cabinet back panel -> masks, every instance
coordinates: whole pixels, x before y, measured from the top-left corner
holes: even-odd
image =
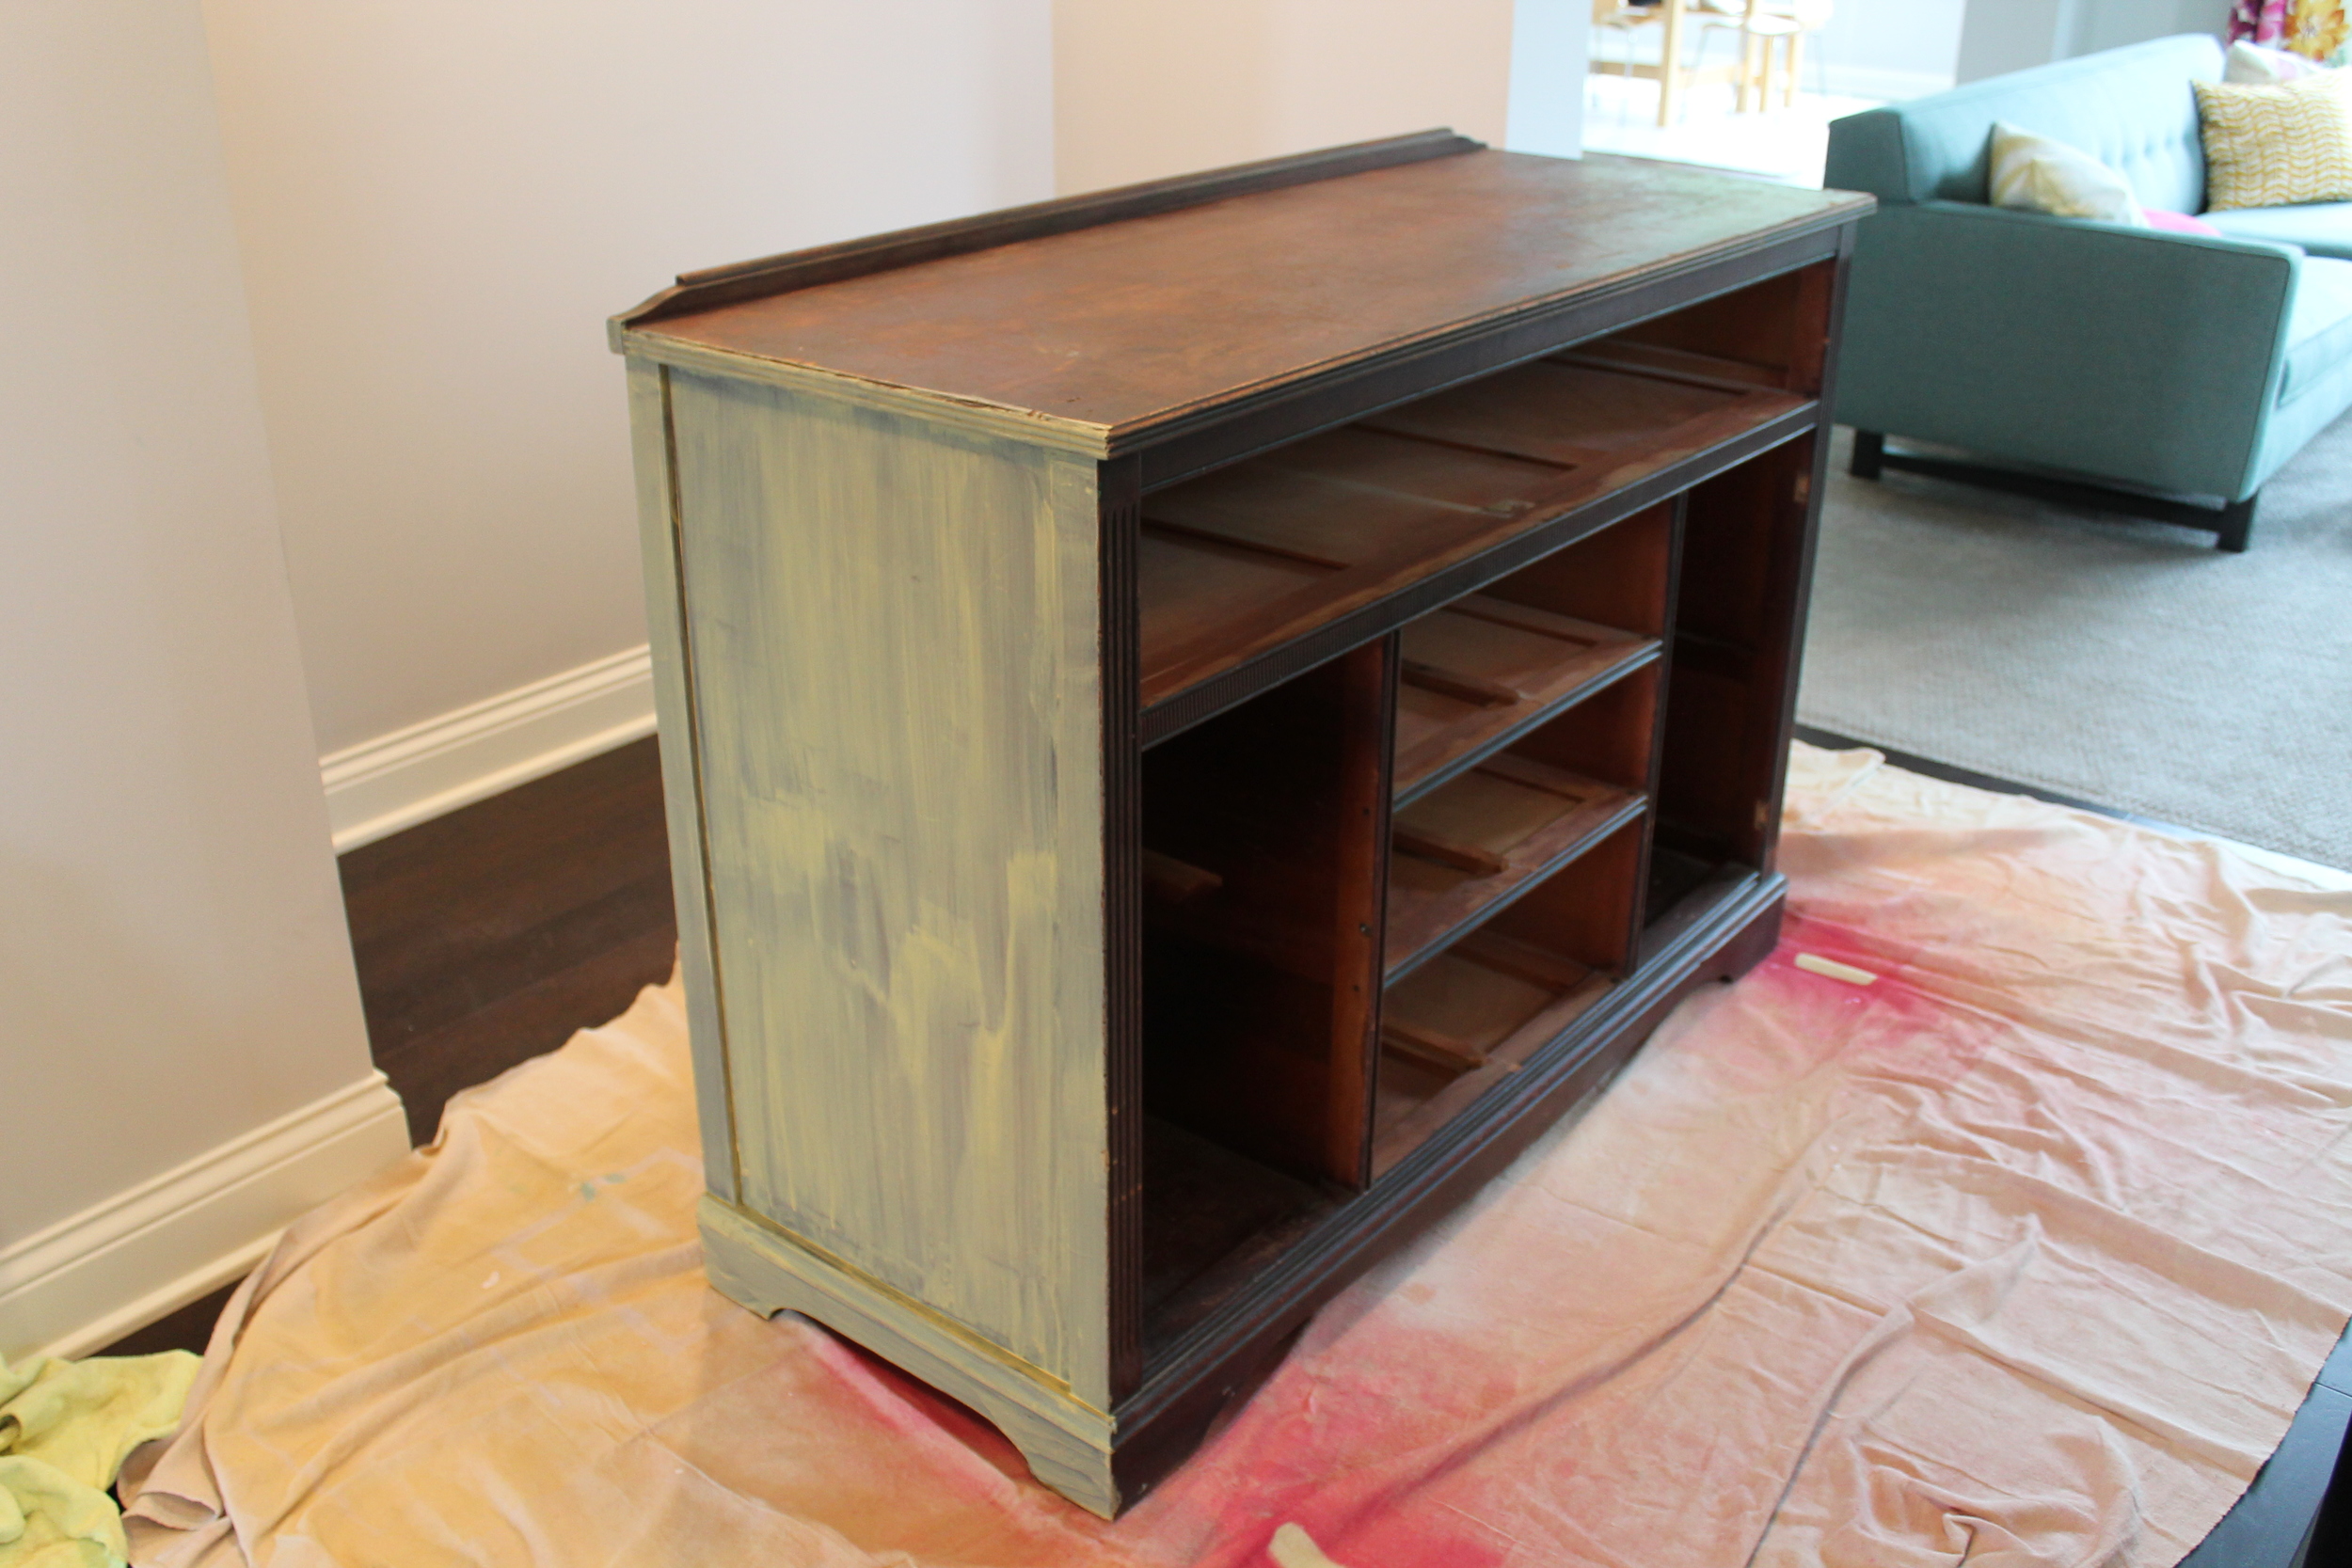
[[[1836,261],[1825,261],[1774,277],[1636,325],[1620,335],[1625,341],[1653,345],[1717,358],[1757,371],[1770,384],[1812,393],[1820,388]]]
[[[1667,624],[1668,600],[1674,565],[1674,506],[1670,502],[1627,519],[1546,557],[1486,588],[1486,594],[1649,637],[1660,636]]]
[[[1810,561],[1815,437],[1788,441],[1693,489],[1687,501],[1658,799],[1660,840],[1677,848],[1770,870],[1801,648],[1792,627],[1801,627]]]
[[[692,664],[715,955],[723,975],[742,1206],[998,1343],[1097,1405],[1107,1406],[1105,1007],[1097,495],[1094,465],[784,389],[673,372],[672,414],[686,644]]]
[[[1146,1100],[1152,1112],[1297,1176],[1359,1184],[1365,1157],[1384,846],[1389,659],[1386,642],[1368,645],[1289,682],[1145,754],[1143,802],[1145,848],[1215,882],[1190,896],[1167,879],[1146,901]]]

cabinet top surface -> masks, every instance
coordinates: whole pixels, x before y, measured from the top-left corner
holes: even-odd
[[[662,341],[800,367],[1100,431],[1116,447],[1232,401],[1629,282],[1855,220],[1871,208],[1868,197],[1778,185],[1674,165],[1609,157],[1568,160],[1483,150],[1286,186],[891,268],[632,325],[627,346],[661,352]]]

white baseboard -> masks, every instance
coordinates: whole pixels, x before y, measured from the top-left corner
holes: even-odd
[[[642,645],[321,758],[336,852],[343,852],[655,732],[649,650]]]
[[[0,1354],[13,1359],[35,1352],[70,1357],[89,1354],[249,1271],[267,1252],[283,1227],[306,1212],[409,1152],[403,1105],[379,1072],[367,1077],[46,1229],[0,1249]]]

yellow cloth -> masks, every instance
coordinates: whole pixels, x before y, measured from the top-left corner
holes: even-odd
[[[177,1427],[200,1359],[183,1351],[154,1355],[71,1361],[37,1356],[12,1367],[0,1360],[0,1568],[120,1568],[128,1555],[118,1508],[107,1494],[128,1456],[138,1445],[170,1435]]]
[[[2273,87],[2195,82],[2207,165],[2207,211],[2217,211],[2352,199],[2352,73],[2329,71]]]

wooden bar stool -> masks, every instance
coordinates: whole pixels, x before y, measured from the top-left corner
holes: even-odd
[[[1775,45],[1780,46],[1780,107],[1794,106],[1805,36],[1825,26],[1834,9],[1830,0],[1698,0],[1709,11],[1725,20],[1708,20],[1706,28],[1736,31],[1740,38],[1736,69],[1737,112],[1766,111],[1773,106]]]
[[[1593,73],[1615,72],[1629,78],[1653,79],[1661,83],[1657,124],[1661,128],[1671,125],[1681,93],[1687,88],[1717,82],[1740,83],[1745,62],[1712,66],[1686,66],[1681,59],[1686,13],[1694,0],[1663,0],[1649,6],[1633,5],[1625,0],[1594,0],[1594,26],[1616,31],[1625,37],[1626,57],[1612,62],[1595,54],[1588,66]],[[1649,25],[1662,29],[1661,55],[1657,63],[1635,61],[1630,56],[1632,35]]]

